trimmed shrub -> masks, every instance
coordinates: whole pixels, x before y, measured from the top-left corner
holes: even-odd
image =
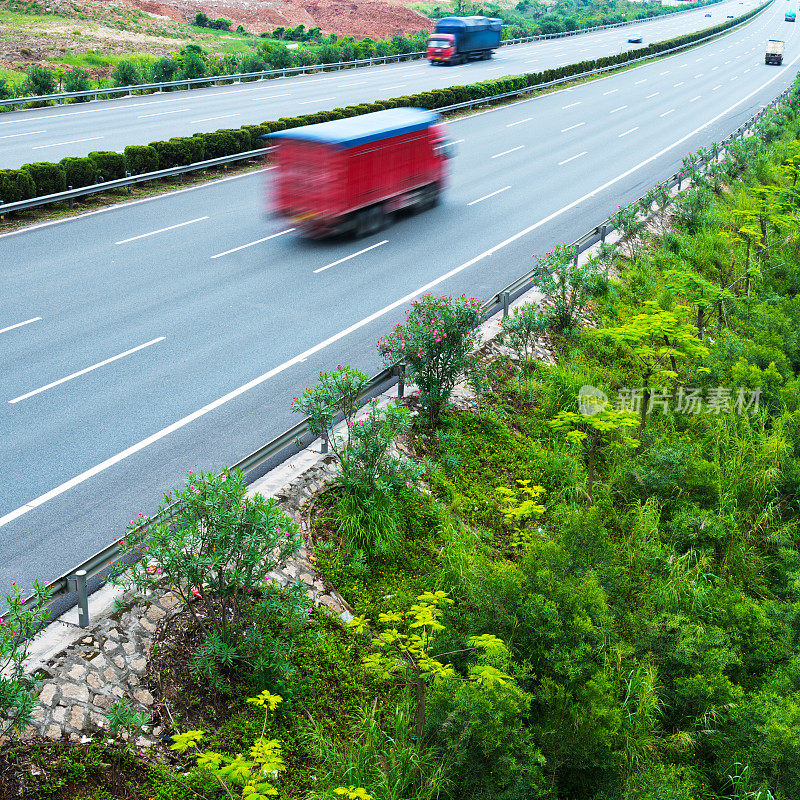
[[[186,149],[172,141],[156,141],[150,143],[150,147],[156,150],[158,157],[158,169],[168,169],[177,166],[181,166],[188,162],[184,161]]]
[[[237,152],[237,143],[235,138],[229,134],[216,132],[203,134],[206,156],[209,159],[231,155]]]
[[[91,185],[96,182],[96,169],[93,161],[86,157],[67,157],[58,162],[59,166],[63,169],[67,187],[78,188]]]
[[[205,156],[205,150],[202,137],[174,137],[167,141],[174,146],[180,151],[181,157],[181,165],[190,164],[204,160]]]
[[[93,151],[88,154],[88,158],[94,163],[98,178],[108,181],[125,177],[126,169],[126,164],[124,155],[120,153],[112,151]]]
[[[160,167],[158,153],[156,149],[148,145],[134,145],[125,147],[124,155],[127,171],[135,175],[141,174],[158,170]]]
[[[35,189],[34,196],[38,197],[65,191],[67,186],[64,171],[59,165],[51,162],[36,162],[24,165],[20,168],[27,172],[31,177],[33,181]]]
[[[229,135],[233,138],[236,144],[236,149],[232,152],[244,152],[252,149],[252,141],[249,131],[242,128],[237,129],[221,129],[215,132],[220,134]]]
[[[0,172],[0,200],[3,203],[10,203],[29,199],[36,196],[35,186],[31,176],[25,169],[2,169]]]

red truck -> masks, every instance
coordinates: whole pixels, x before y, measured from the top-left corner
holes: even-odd
[[[363,237],[382,229],[391,214],[405,208],[428,209],[437,203],[446,178],[446,163],[454,152],[436,112],[414,108],[396,108],[272,133],[265,137],[274,143],[273,208],[277,215],[284,217],[307,237],[315,238],[350,231]]]

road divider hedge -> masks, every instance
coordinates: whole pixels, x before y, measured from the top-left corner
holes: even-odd
[[[736,19],[706,29],[625,52],[532,73],[501,77],[472,84],[428,90],[419,93],[255,124],[180,137],[125,148],[124,153],[97,150],[86,157],[67,157],[57,163],[43,162],[25,165],[18,169],[0,169],[0,205],[53,194],[68,188],[91,186],[101,177],[105,181],[132,175],[177,167],[257,149],[266,135],[286,129],[364,114],[390,108],[409,106],[434,109],[495,96],[626,63],[689,44],[725,31],[751,18],[770,4],[770,1]]]

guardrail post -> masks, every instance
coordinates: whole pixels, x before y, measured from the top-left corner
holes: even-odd
[[[503,318],[508,317],[509,313],[509,292],[503,292],[500,296],[500,300],[502,304],[503,308]]]
[[[403,362],[395,366],[396,373],[398,378],[398,393],[397,395],[398,399],[402,399],[404,397],[405,387],[405,378],[406,366]]]
[[[86,570],[81,569],[68,578],[68,589],[77,593],[78,605],[78,623],[80,627],[88,628],[89,622],[88,599],[86,575]]]
[[[600,231],[601,243],[605,243],[605,241],[607,233],[607,225],[608,224],[604,223],[600,226]]]
[[[677,187],[678,191],[681,191],[682,187],[682,183],[683,177],[681,172],[680,171],[677,175]]]
[[[73,208],[73,198],[69,198],[68,203],[68,207],[71,211]],[[68,185],[68,190],[72,190],[73,186],[71,184],[69,187]]]

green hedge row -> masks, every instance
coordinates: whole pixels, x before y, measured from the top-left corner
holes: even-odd
[[[153,142],[147,146],[127,146],[123,154],[107,151],[92,152],[86,157],[67,157],[56,163],[42,162],[25,165],[17,170],[0,170],[0,203],[10,203],[90,185],[99,181],[125,177],[126,173],[138,174],[185,165],[256,149],[262,144],[261,137],[280,130],[392,108],[411,106],[432,109],[501,94],[546,83],[601,68],[622,64],[634,58],[656,54],[724,31],[743,20],[751,17],[765,7],[766,3],[741,17],[704,30],[649,45],[643,48],[534,73],[503,77],[468,85],[448,87],[390,99],[251,125]]]

